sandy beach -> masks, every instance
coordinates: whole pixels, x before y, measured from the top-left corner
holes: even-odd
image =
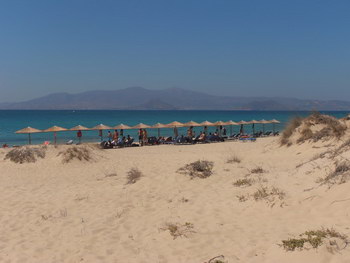
[[[338,140],[334,139],[281,146],[279,137],[261,138],[254,143],[232,142],[191,145],[164,145],[105,150],[92,146],[86,146],[93,159],[89,161],[73,160],[67,163],[62,162],[62,153],[72,146],[49,146],[46,150],[46,156],[33,163],[18,164],[3,158],[12,149],[1,149],[0,154],[0,255],[0,262],[173,262],[204,263],[217,256],[224,255],[223,262],[350,262],[350,245],[334,249],[326,242],[317,248],[300,249],[285,251],[281,241],[296,237],[308,230],[333,228],[345,235],[350,235],[349,222],[350,206],[349,183],[331,184],[320,183],[320,178],[324,178],[335,169],[336,162],[350,159],[349,148],[338,148],[349,138],[348,134]],[[213,174],[206,178],[193,178],[178,171],[182,166],[200,160],[213,161]],[[127,172],[135,167],[143,174],[134,184],[127,184]],[[255,192],[263,188],[272,195],[259,199]],[[173,235],[169,226],[177,226],[177,235]],[[236,182],[241,179],[248,179],[244,185]]]

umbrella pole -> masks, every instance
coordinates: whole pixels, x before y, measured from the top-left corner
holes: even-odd
[[[158,128],[158,139],[160,136],[160,128]]]
[[[265,124],[263,124],[263,133],[265,133]]]
[[[56,146],[57,141],[56,132],[54,132],[54,143]]]
[[[28,137],[29,145],[31,145],[31,134],[29,132]]]
[[[252,127],[253,131],[253,136],[255,133],[255,124],[253,123]]]
[[[230,136],[232,136],[233,132],[233,127],[234,126],[230,125]]]
[[[273,123],[273,133],[275,133],[275,123]]]

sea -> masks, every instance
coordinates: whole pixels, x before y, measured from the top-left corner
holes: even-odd
[[[35,128],[42,130],[55,125],[69,129],[77,125],[82,125],[90,128],[100,124],[104,124],[112,127],[122,123],[131,126],[133,126],[141,122],[145,124],[152,125],[159,122],[165,124],[175,121],[184,122],[193,121],[198,122],[202,122],[207,120],[211,122],[232,120],[237,122],[242,120],[249,121],[253,119],[258,120],[264,119],[266,120],[277,119],[282,123],[274,125],[270,124],[255,124],[255,131],[261,130],[272,131],[274,127],[278,131],[282,131],[289,119],[298,116],[307,116],[311,112],[301,111],[216,111],[210,110],[194,111],[176,110],[172,111],[118,110],[0,110],[0,145],[7,144],[10,146],[28,144],[28,134],[15,134],[16,131],[29,126]],[[72,139],[74,143],[78,142],[76,135],[76,131],[57,132],[57,143],[63,144]],[[46,141],[53,143],[54,138],[52,133],[42,133],[32,134],[32,144],[41,144]],[[82,142],[99,142],[100,138],[96,130],[90,131],[83,131]],[[331,115],[338,118],[343,117],[350,113],[346,111],[328,111],[323,113]],[[173,136],[173,129],[160,129],[161,136]],[[137,130],[124,130],[124,135],[129,135],[135,138],[137,137]],[[148,136],[157,136],[158,129],[148,129]],[[245,125],[244,129],[246,133],[252,132],[252,125]],[[232,126],[232,133],[239,133],[239,126]],[[186,128],[179,128],[179,134],[186,134]],[[201,127],[195,127],[196,135],[204,129]],[[217,127],[209,127],[207,132],[214,132]],[[226,127],[228,134],[231,132],[231,126]],[[106,140],[108,130],[104,130],[104,135]]]

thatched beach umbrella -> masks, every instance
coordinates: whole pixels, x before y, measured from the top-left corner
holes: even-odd
[[[57,134],[55,133],[62,131],[67,131],[67,129],[62,127],[57,126],[53,126],[43,131],[44,132],[53,132],[54,134],[54,144],[58,143],[57,142]]]
[[[275,124],[280,124],[281,122],[275,119],[268,121],[273,124],[273,131],[275,134]]]
[[[142,129],[151,128],[151,126],[141,123],[140,123],[136,125],[130,128],[134,129]]]
[[[44,131],[34,128],[28,126],[27,128],[22,129],[15,132],[17,134],[28,134],[28,143],[31,144],[31,134],[34,133],[39,133]]]
[[[178,127],[184,127],[184,124],[180,122],[176,121],[174,121],[165,125],[169,128],[174,128],[174,133],[175,139],[178,135]]]
[[[206,136],[207,134],[207,127],[210,126],[215,126],[213,123],[206,120],[206,121],[199,123],[201,124],[199,125],[204,127],[204,132]]]
[[[243,120],[242,120],[237,123],[240,125],[241,125],[240,132],[240,134],[244,134],[244,126],[242,126],[250,123]]]
[[[200,123],[201,126],[215,126],[214,123],[210,122],[206,120],[206,121]]]
[[[231,120],[230,120],[226,122],[225,121],[225,125],[229,125],[230,127],[230,134],[232,137],[233,131],[233,125],[240,125],[238,123]]]
[[[191,120],[191,121],[188,122],[183,124],[184,127],[193,127],[191,126],[196,127],[200,126],[200,124]]]
[[[184,127],[184,124],[180,122],[176,121],[174,121],[165,125],[169,128],[180,127]]]
[[[113,127],[113,129],[117,130],[120,129],[120,136],[123,137],[123,130],[131,129],[133,128],[129,126],[124,124],[120,124],[118,125]]]
[[[263,119],[258,122],[259,123],[263,125],[263,133],[265,133],[265,124],[267,124],[271,123],[271,122]]]
[[[225,124],[225,122],[221,121],[216,121],[218,122],[214,122],[213,125],[215,125],[217,127],[224,126]],[[221,137],[221,129],[218,128],[219,134]]]
[[[259,123],[259,121],[252,119],[254,120],[249,121],[250,124],[252,124],[253,136],[255,133],[255,124]]]
[[[102,142],[103,140],[103,130],[108,130],[112,129],[112,127],[104,125],[105,124],[100,124],[90,129],[91,130],[99,130],[99,135],[101,139]]]
[[[124,124],[120,124],[118,125],[113,127],[113,129],[121,129],[122,130],[127,129],[131,129],[133,128],[129,126]]]
[[[153,128],[157,129],[158,133],[158,137],[160,137],[160,129],[162,128],[166,128],[168,127],[164,124],[160,123],[157,123],[151,126],[151,128]]]
[[[79,132],[84,131],[90,130],[90,129],[86,127],[81,125],[78,125],[68,130],[73,131],[81,131]],[[79,144],[80,142],[81,144],[81,136],[80,138],[78,133]]]
[[[80,131],[86,130],[90,130],[90,129],[86,127],[81,125],[78,125],[68,130],[73,131],[77,131],[82,130]]]

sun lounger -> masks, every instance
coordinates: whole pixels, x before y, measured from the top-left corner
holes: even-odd
[[[249,142],[247,141],[254,142],[256,141],[256,138],[252,137],[242,137],[238,139],[243,142]]]

